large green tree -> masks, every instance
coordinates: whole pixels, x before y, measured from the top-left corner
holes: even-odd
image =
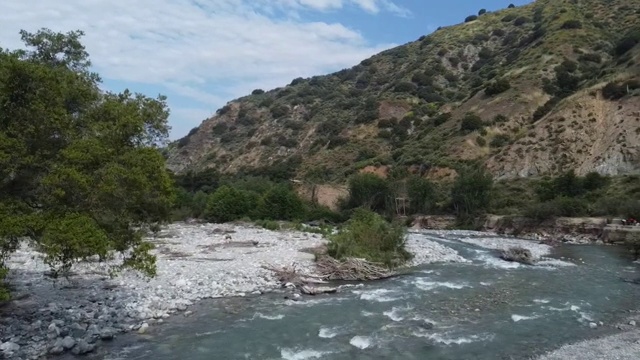
[[[132,267],[150,275],[155,274],[155,259],[149,252],[151,246],[143,240],[143,232],[151,225],[167,218],[173,197],[173,184],[165,169],[163,158],[157,148],[166,142],[168,131],[168,108],[163,95],[155,99],[129,92],[115,93],[100,91],[100,77],[91,71],[88,55],[80,41],[83,34],[80,30],[63,34],[44,29],[34,33],[20,32],[28,50],[0,50],[0,265],[16,247],[21,239],[31,239],[45,255],[45,260],[56,273],[69,270],[73,263],[97,255],[104,260],[122,254],[120,266]]]

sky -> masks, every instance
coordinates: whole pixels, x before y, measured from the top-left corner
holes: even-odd
[[[492,11],[507,7],[511,3],[518,6],[531,2],[527,0],[484,0],[480,2],[468,0],[136,0],[1,0],[0,8],[0,47],[12,49],[23,48],[18,31],[22,29],[32,32],[44,27],[61,32],[83,30],[85,34],[82,41],[90,55],[94,71],[101,74],[104,90],[120,92],[126,88],[149,96],[166,95],[171,111],[169,122],[172,128],[170,138],[174,140],[182,137],[225,104],[258,88],[266,90],[285,85],[295,78],[326,74],[356,65],[362,60],[383,50],[409,42],[432,32],[439,27],[459,23],[482,8]]]

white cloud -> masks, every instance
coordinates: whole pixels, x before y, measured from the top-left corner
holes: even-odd
[[[300,11],[324,11],[341,9],[349,4],[371,13],[386,11],[401,15],[408,15],[408,11],[387,0],[144,0],[131,1],[71,0],[60,1],[38,0],[5,0],[0,3],[0,47],[15,48],[22,46],[18,33],[21,28],[32,32],[44,26],[55,31],[85,30],[87,36],[83,39],[95,68],[103,78],[128,83],[140,83],[158,87],[157,93],[167,89],[202,104],[204,108],[216,108],[235,97],[245,94],[258,87],[266,89],[283,85],[298,76],[306,77],[354,65],[363,59],[392,45],[369,45],[358,31],[338,23],[305,22],[290,13]],[[173,110],[182,116],[201,114],[191,109]]]

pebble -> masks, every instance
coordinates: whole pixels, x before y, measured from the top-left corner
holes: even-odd
[[[636,321],[632,320],[629,322],[629,325],[634,326],[636,326]]]
[[[590,322],[589,325],[590,328],[593,329],[594,329],[598,327],[598,324],[594,323],[595,322]]]
[[[79,355],[94,351],[98,340],[111,340],[120,333],[132,332],[147,333],[152,324],[159,323],[177,311],[188,317],[194,313],[187,308],[202,299],[270,293],[280,285],[274,274],[264,267],[295,267],[304,273],[311,273],[314,256],[301,250],[319,246],[327,241],[313,234],[297,232],[275,232],[251,226],[230,224],[196,224],[177,223],[166,226],[160,233],[163,242],[158,242],[154,253],[157,257],[157,276],[149,280],[136,272],[126,270],[114,279],[109,278],[110,263],[90,262],[75,265],[71,285],[64,278],[55,280],[41,275],[50,270],[37,253],[24,242],[6,262],[9,268],[17,270],[15,277],[9,278],[17,292],[30,294],[30,302],[25,302],[25,308],[0,328],[0,340],[7,340],[20,336],[20,340],[3,342],[0,348],[5,355],[11,353],[17,358],[32,358],[67,350]],[[456,251],[420,236],[409,234],[406,248],[415,255],[410,265],[417,265],[435,262],[466,261]],[[216,232],[233,232],[233,242],[252,244],[232,247],[222,236],[210,236]],[[253,242],[259,238],[260,251],[256,251]],[[300,299],[300,294],[294,294],[293,299]],[[175,254],[181,255],[177,260]]]

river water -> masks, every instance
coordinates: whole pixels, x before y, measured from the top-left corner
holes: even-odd
[[[203,301],[191,309],[195,313],[190,317],[176,316],[156,327],[151,335],[124,337],[104,349],[112,359],[203,359],[488,359],[526,359],[568,343],[615,332],[616,321],[623,321],[629,310],[639,308],[640,286],[620,280],[638,278],[638,268],[623,249],[603,246],[565,246],[554,249],[547,266],[525,266],[500,260],[497,252],[457,241],[455,235],[423,235],[457,250],[471,263],[429,265],[418,268],[410,275],[345,288],[338,294],[304,298],[299,303],[284,299],[284,293],[247,298]],[[592,330],[590,323],[605,323]]]

